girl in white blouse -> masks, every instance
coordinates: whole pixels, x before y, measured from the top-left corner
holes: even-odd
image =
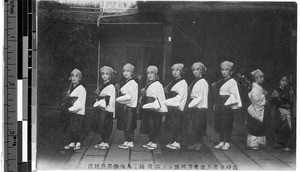
[[[187,89],[188,87],[186,81],[181,77],[184,73],[184,65],[181,63],[177,63],[179,64],[175,64],[171,67],[174,80],[169,85],[167,89],[168,97],[165,102],[168,108],[168,112],[166,118],[167,122],[170,124],[171,132],[171,143],[167,144],[167,148],[172,149],[180,149],[181,146],[180,143],[182,141],[182,137],[183,125],[182,125],[184,113],[184,108],[186,103],[187,97]]]
[[[201,150],[203,147],[202,141],[202,137],[206,135],[207,121],[208,96],[208,93],[209,89],[207,81],[203,78],[207,69],[206,68],[201,62],[197,62],[193,64],[191,68],[195,77],[195,79],[189,87],[188,90],[188,96],[186,120],[187,121],[186,125],[186,129],[189,136],[191,136],[187,141],[189,144],[188,149],[193,150]]]
[[[112,133],[113,125],[113,114],[115,111],[115,97],[116,93],[114,85],[109,81],[111,81],[111,77],[114,75],[114,71],[111,67],[107,66],[103,66],[100,70],[101,70],[101,75],[103,82],[103,84],[95,91],[97,95],[97,98],[95,103],[93,107],[94,107],[94,114],[95,118],[93,122],[94,122],[94,130],[95,132],[100,134],[102,139],[101,143],[95,145],[95,148],[104,149],[108,149],[109,147],[108,141]]]
[[[137,112],[136,107],[137,109],[138,95],[138,85],[137,83],[132,76],[134,71],[134,66],[128,63],[127,64],[123,66],[123,75],[126,80],[126,82],[120,89],[122,96],[118,97],[115,101],[119,103],[124,105],[124,110],[122,116],[122,117],[117,120],[118,129],[120,129],[124,131],[125,142],[123,144],[119,145],[119,148],[126,149],[128,149],[134,147],[134,142],[133,144],[134,136],[134,130],[136,129],[137,125]]]
[[[214,101],[215,99],[214,109],[215,113],[214,118],[214,128],[219,134],[220,139],[220,143],[214,147],[218,149],[221,148],[224,150],[228,150],[230,147],[231,138],[231,134],[233,127],[233,109],[237,109],[242,107],[242,104],[237,83],[231,76],[231,70],[233,66],[233,62],[225,61],[221,65],[221,71],[223,78],[217,82],[212,85],[214,92]]]
[[[141,129],[141,133],[148,134],[149,138],[149,140],[148,144],[143,145],[143,147],[152,150],[157,148],[158,140],[159,135],[161,130],[162,116],[168,111],[166,105],[164,104],[165,100],[165,96],[163,87],[161,83],[158,81],[157,73],[158,75],[158,68],[155,66],[149,66],[147,69],[147,82],[146,87],[142,89],[142,98],[140,103],[142,103],[143,104],[142,109],[140,112],[142,115]]]
[[[77,98],[77,99],[73,104],[72,106],[68,108],[70,119],[68,129],[69,132],[71,137],[70,138],[71,143],[63,148],[68,149],[74,148],[74,150],[77,150],[81,148],[81,144],[80,140],[82,123],[83,117],[85,114],[86,93],[86,91],[84,87],[80,83],[82,76],[81,72],[77,69],[74,69],[71,73],[71,78],[72,84],[70,90],[68,91],[69,95],[69,97]]]

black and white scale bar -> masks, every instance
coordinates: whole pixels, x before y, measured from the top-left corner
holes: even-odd
[[[18,1],[18,51],[17,58],[18,56],[17,63],[17,85],[18,83],[17,92],[17,110],[18,132],[18,155],[17,153],[18,161],[18,171],[28,171],[28,145],[32,145],[28,143],[28,113],[27,97],[28,99],[28,87],[27,89],[28,82],[27,77],[28,79],[28,24],[29,26],[28,19],[28,1]]]

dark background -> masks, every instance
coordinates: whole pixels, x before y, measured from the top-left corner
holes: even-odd
[[[115,78],[116,83],[122,79],[122,66],[127,62],[134,63],[137,73],[143,74],[145,81],[145,68],[152,63],[162,69],[164,25],[169,23],[172,27],[172,37],[171,64],[178,62],[184,63],[187,69],[186,78],[189,83],[193,79],[190,67],[193,62],[200,61],[205,64],[208,69],[207,74],[207,81],[213,82],[221,78],[219,64],[225,60],[234,62],[234,71],[244,74],[251,79],[250,72],[259,68],[264,72],[266,77],[265,88],[270,89],[278,85],[279,75],[296,75],[296,12],[289,10],[274,10],[268,9],[264,10],[222,11],[173,11],[172,19],[168,19],[158,8],[150,13],[145,10],[140,12],[144,16],[143,21],[159,20],[160,24],[101,24],[98,29],[97,24],[68,23],[57,20],[50,20],[38,19],[38,62],[39,66],[38,75],[38,100],[39,106],[59,106],[61,95],[67,88],[69,84],[68,77],[74,68],[80,69],[83,74],[83,80],[89,95],[96,89],[97,74],[98,40],[101,40],[100,60],[102,65],[110,65],[118,72]],[[166,66],[167,72],[165,83],[171,79],[170,66]],[[51,8],[44,4],[40,9]],[[157,2],[161,6],[166,6],[166,2],[162,3]],[[153,9],[149,7],[142,6],[141,9]],[[86,106],[91,107],[92,103],[88,102]]]

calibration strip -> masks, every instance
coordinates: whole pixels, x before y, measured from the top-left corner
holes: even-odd
[[[5,0],[4,13],[4,61],[5,65],[4,74],[4,160],[4,170],[9,172],[22,171],[31,171],[32,167],[32,145],[36,147],[36,142],[32,143],[32,138],[31,134],[32,130],[32,121],[31,116],[32,112],[32,108],[34,108],[36,113],[36,102],[32,103],[32,89],[37,87],[36,86],[32,87],[32,70],[37,68],[32,66],[32,61],[36,62],[36,39],[35,10],[35,1],[28,0]],[[36,126],[34,126],[34,131],[36,131]]]

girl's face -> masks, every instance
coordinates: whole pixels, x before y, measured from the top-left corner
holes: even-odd
[[[182,77],[181,76],[180,72],[181,70],[177,68],[173,68],[172,70],[172,74],[175,79]]]
[[[230,75],[230,69],[226,68],[221,68],[221,72],[223,77],[226,78],[228,78]]]
[[[131,71],[127,69],[123,69],[123,74],[124,78],[128,79],[131,78],[132,72]]]
[[[197,78],[202,77],[202,73],[200,69],[201,68],[192,68],[192,71],[195,77]]]
[[[280,81],[280,86],[281,88],[285,88],[287,86],[288,82],[288,81],[287,77],[282,77],[282,79]]]
[[[108,81],[110,78],[110,74],[107,72],[101,72],[101,76],[103,80],[104,81]]]
[[[79,84],[79,83],[81,79],[80,75],[78,74],[73,74],[72,72],[71,77],[71,79],[73,84]]]
[[[264,76],[257,76],[256,78],[256,82],[261,85],[262,83],[263,85],[264,80]]]
[[[155,80],[156,76],[156,74],[152,71],[147,71],[147,77],[149,81],[151,81]]]

